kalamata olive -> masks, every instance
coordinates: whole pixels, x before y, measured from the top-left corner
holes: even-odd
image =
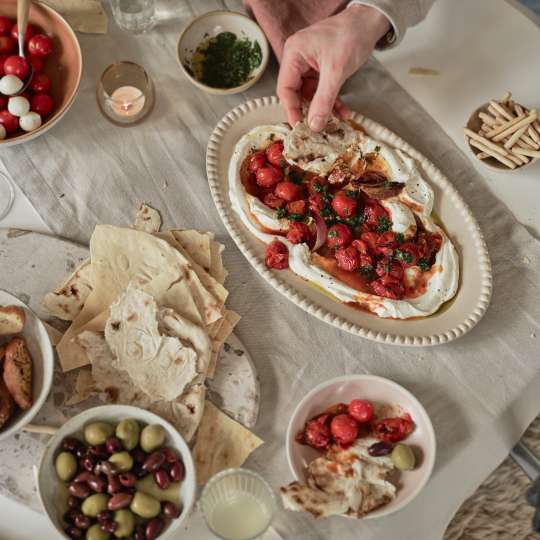
[[[162,466],[165,461],[165,455],[160,451],[156,451],[151,453],[145,461],[143,465],[143,470],[147,472],[153,472]]]
[[[95,492],[100,493],[104,493],[107,488],[107,480],[101,476],[92,475],[87,481],[87,483],[91,489]]]
[[[123,446],[126,450],[130,451],[136,447],[139,442],[140,429],[139,425],[136,420],[132,419],[125,419],[118,424],[116,428],[116,437],[122,441]]]
[[[68,501],[68,506],[70,509],[74,509],[76,510],[80,508],[81,503],[80,499],[77,498],[73,496],[69,496]]]
[[[96,464],[96,458],[90,455],[87,455],[80,460],[80,464],[82,468],[88,471],[93,471]]]
[[[126,509],[119,509],[114,514],[114,521],[116,525],[115,536],[123,538],[132,536],[135,525],[135,516],[130,510]]]
[[[107,493],[111,494],[111,495],[116,493],[122,490],[122,484],[120,483],[119,476],[117,475],[109,475],[108,478]]]
[[[161,468],[153,472],[154,479],[157,485],[162,489],[166,489],[170,486],[171,482],[169,475],[165,469]]]
[[[133,472],[137,478],[141,478],[147,475],[146,471],[143,468],[143,464],[139,463],[135,463],[133,468],[131,472]]]
[[[117,525],[114,521],[106,521],[100,524],[100,526],[101,530],[108,533],[112,533],[116,531]]]
[[[131,470],[133,466],[134,461],[129,452],[125,451],[117,452],[110,456],[108,461],[116,466],[119,472],[126,472]]]
[[[87,483],[88,481],[93,475],[91,472],[85,470],[78,474],[73,480],[75,482],[80,482]]]
[[[185,469],[183,463],[184,462],[178,461],[176,463],[172,464],[169,474],[172,481],[175,482],[183,481],[185,473]]]
[[[111,537],[109,533],[102,530],[100,524],[96,523],[89,528],[86,533],[86,540],[107,540]]]
[[[97,475],[103,474],[108,475],[116,474],[118,472],[118,468],[112,463],[108,461],[100,461],[102,462],[98,463],[94,469],[94,473]]]
[[[167,501],[162,504],[162,511],[165,516],[166,517],[170,519],[175,519],[179,517],[181,513],[182,509],[173,503],[169,501]]]
[[[71,452],[63,451],[56,457],[55,464],[56,471],[58,476],[60,480],[66,482],[70,480],[74,477],[77,472],[78,467],[76,458]]]
[[[403,443],[398,443],[394,448],[391,455],[392,461],[397,469],[404,471],[410,470],[414,469],[415,465],[415,456],[411,448],[407,445]]]
[[[80,529],[88,529],[92,523],[91,519],[87,516],[81,513],[80,513],[75,517],[74,522],[75,526],[79,528]]]
[[[140,445],[142,449],[146,452],[152,452],[157,449],[164,445],[166,433],[162,425],[156,424],[153,425],[148,425],[142,430],[140,440]]]
[[[69,524],[74,524],[75,520],[75,519],[80,513],[79,511],[74,509],[70,509],[64,513],[63,518],[64,521]]]
[[[71,539],[77,540],[78,539],[82,539],[83,537],[83,531],[74,526],[69,526],[64,529],[64,530],[67,536]]]
[[[154,540],[160,535],[163,530],[164,526],[164,522],[161,518],[157,517],[148,522],[146,526],[146,540]]]
[[[98,523],[100,523],[100,524],[104,522],[113,520],[113,512],[112,512],[108,510],[103,510],[96,516],[97,518]]]
[[[177,462],[178,461],[178,457],[175,451],[169,447],[165,447],[161,449],[161,450],[165,457],[166,462],[172,464]]]
[[[131,454],[136,464],[137,463],[144,463],[148,456],[149,455],[140,448],[138,447],[131,451]]]
[[[113,495],[109,500],[107,504],[107,510],[115,511],[129,506],[133,498],[132,494],[124,492],[120,492]]]
[[[91,446],[88,451],[89,455],[95,456],[94,457],[98,460],[106,460],[110,456],[111,452],[108,451],[108,447],[104,444],[99,444],[97,445]]]
[[[125,473],[118,475],[118,478],[123,487],[132,487],[135,485],[137,478],[132,472],[128,472],[130,473]]]
[[[113,454],[122,451],[123,449],[122,443],[119,438],[115,437],[116,436],[112,436],[107,439],[105,444],[106,446],[107,451],[109,454]]]
[[[75,452],[74,452],[76,457],[80,460],[81,459],[87,455],[88,451],[87,447],[83,445],[79,446],[81,447],[76,448]]]
[[[141,524],[137,526],[135,533],[134,539],[137,540],[146,540],[146,538],[145,525]]]
[[[65,451],[73,453],[80,447],[83,446],[83,443],[77,439],[76,439],[72,437],[67,437],[63,439],[62,444],[62,449]]]
[[[114,433],[114,428],[111,424],[104,422],[95,422],[89,424],[85,426],[84,431],[84,437],[88,445],[97,445],[105,443],[106,439]]]
[[[148,519],[156,517],[160,513],[161,507],[160,502],[156,499],[142,492],[137,491],[134,496],[130,506],[131,511],[141,517]]]
[[[79,499],[86,499],[91,493],[91,489],[86,483],[82,482],[73,482],[69,485],[68,490],[69,494]]]
[[[383,441],[372,444],[368,449],[369,456],[378,457],[389,455],[392,451],[393,447],[390,443],[382,442]]]
[[[109,498],[106,494],[96,494],[91,495],[85,499],[81,506],[81,509],[84,514],[91,517],[96,517],[102,511],[107,509],[107,505]]]

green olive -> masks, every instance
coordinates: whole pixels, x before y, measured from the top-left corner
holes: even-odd
[[[169,501],[177,505],[180,505],[180,494],[181,482],[172,482],[168,488],[162,489],[158,486],[154,479],[153,475],[150,474],[136,481],[136,485],[135,486],[137,490],[150,496],[161,502]]]
[[[139,441],[140,429],[139,424],[133,419],[125,419],[118,424],[116,428],[116,435],[122,442],[125,449],[129,451],[133,449],[137,445]]]
[[[114,428],[111,424],[103,422],[97,422],[86,425],[84,431],[84,437],[87,443],[92,446],[105,443],[106,439],[111,436],[114,432]]]
[[[87,529],[86,536],[86,540],[109,540],[110,536],[108,532],[103,531],[98,523],[96,523]]]
[[[144,493],[137,491],[135,494],[130,506],[131,511],[139,516],[144,518],[149,519],[156,517],[160,513],[161,507],[159,501],[152,497]]]
[[[135,525],[135,516],[130,510],[126,509],[119,509],[114,514],[114,521],[118,524],[114,532],[114,536],[121,538],[128,537],[132,535]]]
[[[134,461],[131,455],[126,451],[121,451],[123,452],[118,452],[110,456],[108,461],[114,464],[117,468],[119,472],[126,472],[130,471],[133,466]]]
[[[150,453],[164,445],[166,433],[162,425],[156,424],[153,425],[149,425],[144,428],[141,433],[141,438],[140,443],[141,447],[144,451]]]
[[[414,469],[415,465],[415,456],[411,448],[407,445],[402,443],[398,443],[394,448],[392,452],[391,457],[392,461],[396,468],[403,471],[410,470]]]
[[[66,482],[72,479],[75,474],[76,474],[78,466],[77,461],[74,455],[68,452],[61,452],[57,457],[55,463],[56,471],[58,476],[61,480]]]
[[[94,494],[86,498],[83,502],[81,508],[82,512],[87,516],[91,517],[95,517],[102,511],[107,509],[107,505],[109,498],[106,494]]]

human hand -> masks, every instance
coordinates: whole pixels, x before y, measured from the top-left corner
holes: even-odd
[[[312,98],[308,114],[308,125],[315,131],[321,131],[326,124],[328,117],[334,108],[340,116],[345,116],[349,110],[338,100],[338,94],[345,80],[358,70],[365,62],[381,37],[390,29],[390,22],[381,12],[368,6],[354,5],[333,16],[325,19],[295,33],[286,40],[278,80],[277,92],[284,106],[289,123],[294,126],[297,122],[302,120],[302,98]]]

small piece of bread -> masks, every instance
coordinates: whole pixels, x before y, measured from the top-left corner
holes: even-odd
[[[5,307],[0,307],[0,336],[16,334],[23,330],[25,322],[25,313],[23,309],[17,306],[7,306]]]
[[[3,375],[3,379],[8,390],[16,403],[21,409],[26,410],[30,408],[33,402],[32,389],[32,375],[33,369],[31,357],[26,346],[25,340],[21,337],[15,337],[6,346]]]
[[[14,402],[2,378],[0,378],[0,428],[2,428],[11,416],[14,410]]]

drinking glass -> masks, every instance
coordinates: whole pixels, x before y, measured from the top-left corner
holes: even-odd
[[[0,220],[4,218],[9,212],[13,203],[14,199],[14,193],[12,184],[8,177],[1,173],[0,174]]]
[[[155,15],[155,0],[110,0],[112,12],[116,23],[122,30],[136,34],[146,32],[152,29],[156,22]]]
[[[266,532],[270,525],[277,508],[276,499],[271,487],[261,476],[254,472],[246,469],[227,469],[213,476],[206,485],[201,495],[199,504],[208,527],[217,537],[223,540],[253,540],[258,538]]]

